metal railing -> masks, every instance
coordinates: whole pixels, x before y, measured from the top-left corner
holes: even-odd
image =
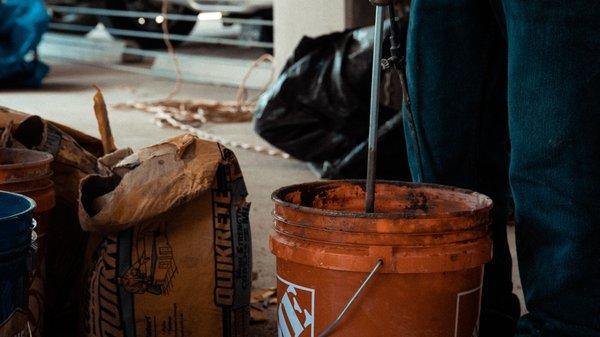
[[[229,29],[230,25],[273,27],[273,21],[257,18],[238,18],[211,16],[207,19],[201,19],[202,13],[195,15],[171,14],[167,12],[166,19],[174,21],[201,22],[219,22],[224,24],[224,34],[214,34],[214,25],[209,26],[213,34],[202,34],[201,29],[196,29],[195,34],[186,35],[170,32],[169,37],[171,41],[188,42],[185,48],[176,48],[177,54],[186,71],[182,79],[186,81],[209,83],[225,83],[220,81],[229,81],[222,78],[212,79],[194,75],[203,68],[198,66],[199,62],[208,62],[213,66],[215,61],[215,53],[226,58],[220,66],[230,65],[239,73],[240,61],[250,63],[267,49],[273,49],[273,42],[237,38],[230,33],[238,34],[243,28],[235,27]],[[165,61],[171,58],[166,51],[138,48],[127,43],[116,44],[117,48],[103,51],[109,56],[100,55],[95,51],[98,47],[98,43],[79,35],[49,34],[44,38],[48,58],[67,60],[71,62],[111,68],[117,70],[168,78],[176,78],[175,72],[165,67]],[[157,23],[164,18],[162,13],[154,11],[136,11],[57,5],[47,5],[48,10],[56,14],[64,15],[68,14],[87,15],[99,18],[105,16],[137,19],[156,20]],[[165,38],[162,31],[152,31],[107,27],[101,28],[118,39],[154,39],[161,41]],[[58,33],[88,33],[97,27],[89,24],[51,22],[49,26],[52,31]],[[229,6],[211,5],[210,9],[224,11]],[[231,48],[243,48],[247,51],[238,54]],[[125,55],[140,57],[139,59],[125,58]],[[232,78],[230,72],[223,78]],[[222,51],[214,50],[221,45]],[[130,60],[124,63],[118,60]],[[84,55],[77,50],[84,50]],[[157,60],[162,60],[156,67]],[[121,55],[120,59],[114,55]],[[109,39],[105,43],[110,44]]]
[[[48,9],[57,13],[120,17],[156,19],[164,15],[159,12],[131,11],[96,8],[49,5]],[[170,33],[170,39],[176,41],[185,41],[201,43],[226,45],[246,47],[267,48],[273,48],[273,43],[264,41],[256,41],[240,39],[176,34]],[[107,32],[124,37],[152,39],[163,40],[163,32],[153,32],[105,27]],[[225,24],[238,24],[258,26],[273,26],[273,20],[230,18],[224,17],[217,20]],[[85,33],[96,27],[91,26],[67,23],[51,22],[49,27],[55,30]],[[195,22],[199,20],[199,15],[166,14],[168,20]]]
[[[170,33],[169,38],[174,41],[183,41],[203,43],[250,47],[269,48],[274,47],[272,42],[251,41],[234,39],[210,37],[183,35]],[[149,32],[111,28],[106,27],[105,29],[110,33],[126,37],[132,37],[158,39],[163,40],[163,33],[153,32]],[[57,23],[51,22],[49,25],[50,28],[66,31],[83,32],[87,32],[95,28],[95,26],[80,25],[76,24]]]
[[[85,15],[108,16],[120,17],[145,18],[155,19],[163,14],[159,12],[116,10],[99,8],[77,7],[54,5],[48,5],[47,7],[52,11],[59,13],[80,14]],[[273,26],[273,20],[247,19],[229,18],[225,17],[218,20],[224,23],[229,24],[245,24],[252,25]],[[194,15],[168,14],[168,19],[178,21],[192,21],[194,22],[198,20],[198,16]],[[210,5],[213,11],[224,11],[222,6]]]

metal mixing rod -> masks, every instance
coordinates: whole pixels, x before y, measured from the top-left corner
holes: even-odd
[[[377,139],[379,111],[380,84],[381,74],[381,66],[383,43],[384,11],[386,7],[390,5],[390,0],[369,0],[376,8],[374,32],[373,60],[372,71],[371,94],[369,128],[368,145],[368,162],[366,184],[366,188],[365,209],[366,213],[373,213],[375,209],[376,159],[377,161]]]

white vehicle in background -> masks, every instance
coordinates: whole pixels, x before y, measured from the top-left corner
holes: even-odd
[[[113,36],[136,41],[143,48],[164,48],[164,42],[160,39],[128,33],[132,31],[137,32],[162,33],[162,16],[151,19],[142,15],[136,16],[135,13],[158,13],[162,11],[163,1],[168,1],[168,12],[173,18],[167,21],[170,34],[186,36],[191,32],[196,24],[196,20],[176,20],[177,16],[189,16],[196,15],[200,19],[215,19],[224,18],[224,25],[229,25],[233,20],[226,19],[240,19],[242,26],[242,34],[240,38],[272,43],[272,25],[264,24],[256,24],[256,22],[271,21],[273,0],[130,0],[47,0],[52,16],[52,22],[77,26],[78,33],[86,33],[86,27],[93,28],[97,22],[102,22],[109,30]],[[131,14],[126,16],[120,15],[91,15],[83,13],[71,13],[66,10],[67,6],[80,8],[95,9],[106,9]],[[254,23],[245,24],[241,19],[251,19]],[[175,45],[181,40],[172,40]],[[52,11],[53,6],[58,7]]]
[[[210,12],[221,11],[240,13],[251,15],[261,10],[272,8],[273,0],[222,0],[224,1],[216,0],[169,0],[171,3],[189,7],[198,11],[206,11]],[[158,2],[162,2],[162,0],[153,0]]]

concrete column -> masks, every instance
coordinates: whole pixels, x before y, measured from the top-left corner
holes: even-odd
[[[277,70],[281,69],[302,37],[307,36],[313,37],[350,28],[372,24],[374,12],[368,0],[274,0],[274,41],[275,63]]]
[[[346,27],[349,28],[369,26],[374,24],[374,17],[375,13],[374,6],[367,0],[346,0]]]

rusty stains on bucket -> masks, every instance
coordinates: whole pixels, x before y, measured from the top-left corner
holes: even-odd
[[[273,229],[270,236],[270,247],[277,259],[278,293],[280,306],[278,314],[281,333],[294,332],[297,337],[318,336],[336,317],[366,277],[381,260],[383,264],[364,292],[333,332],[331,336],[358,337],[399,335],[409,337],[472,337],[478,325],[483,265],[491,259],[491,240],[489,234],[489,213],[493,204],[487,196],[471,191],[436,185],[389,182],[377,182],[374,213],[364,213],[365,181],[330,181],[295,185],[282,188],[272,193],[275,204]],[[286,301],[297,302],[291,308],[285,305]]]

